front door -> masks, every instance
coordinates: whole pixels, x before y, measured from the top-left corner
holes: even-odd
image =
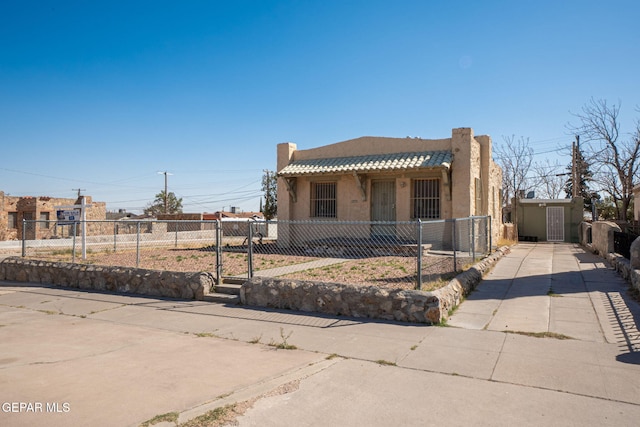
[[[380,221],[391,222],[396,220],[395,203],[396,203],[395,190],[395,181],[391,180],[387,181],[372,181],[371,194],[371,220],[376,222]],[[395,226],[392,224],[373,224],[371,231],[372,237],[377,236],[391,236],[395,235]]]
[[[547,241],[554,242],[564,242],[564,207],[547,207]]]

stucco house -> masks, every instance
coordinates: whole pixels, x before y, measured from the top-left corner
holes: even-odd
[[[499,236],[501,223],[501,196],[502,170],[492,159],[492,142],[490,136],[475,136],[471,128],[452,129],[452,137],[441,139],[364,137],[301,151],[294,143],[281,143],[277,148],[278,204],[278,220],[394,221],[431,220],[461,218],[477,215],[491,215],[494,243]]]
[[[579,243],[579,225],[584,219],[584,202],[582,197],[572,199],[525,199],[513,200],[512,205],[517,204],[516,211],[519,239],[529,241],[568,242]]]

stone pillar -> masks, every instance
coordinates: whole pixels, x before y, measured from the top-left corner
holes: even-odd
[[[283,177],[277,177],[277,206],[278,232],[278,246],[283,247],[289,247],[291,238],[290,233],[290,224],[287,222],[292,219],[293,199],[288,190],[287,183]],[[277,172],[279,172],[293,160],[297,145],[293,143],[282,143],[277,145]]]
[[[469,190],[474,188],[472,157],[472,152],[473,130],[470,128],[458,128],[452,130],[451,148],[453,153],[454,158],[451,175],[452,187],[452,218],[464,218],[473,215],[472,207],[474,206],[474,192]]]
[[[601,256],[605,256],[608,253],[612,253],[615,251],[614,246],[614,231],[621,231],[620,227],[615,223],[606,221],[597,221],[592,224],[592,246]]]

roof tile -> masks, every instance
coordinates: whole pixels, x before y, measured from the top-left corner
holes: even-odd
[[[395,153],[378,155],[369,155],[337,158],[311,159],[292,162],[281,170],[277,175],[284,176],[292,176],[331,173],[346,173],[357,172],[362,173],[389,170],[427,169],[438,168],[448,168],[453,158],[451,151],[429,151],[425,152]]]

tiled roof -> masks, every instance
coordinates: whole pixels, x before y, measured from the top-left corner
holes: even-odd
[[[283,168],[277,175],[282,176],[292,176],[333,173],[349,173],[354,172],[363,173],[383,171],[440,168],[448,168],[452,160],[452,153],[448,151],[430,151],[426,152],[396,153],[389,154],[317,159],[295,161]]]

